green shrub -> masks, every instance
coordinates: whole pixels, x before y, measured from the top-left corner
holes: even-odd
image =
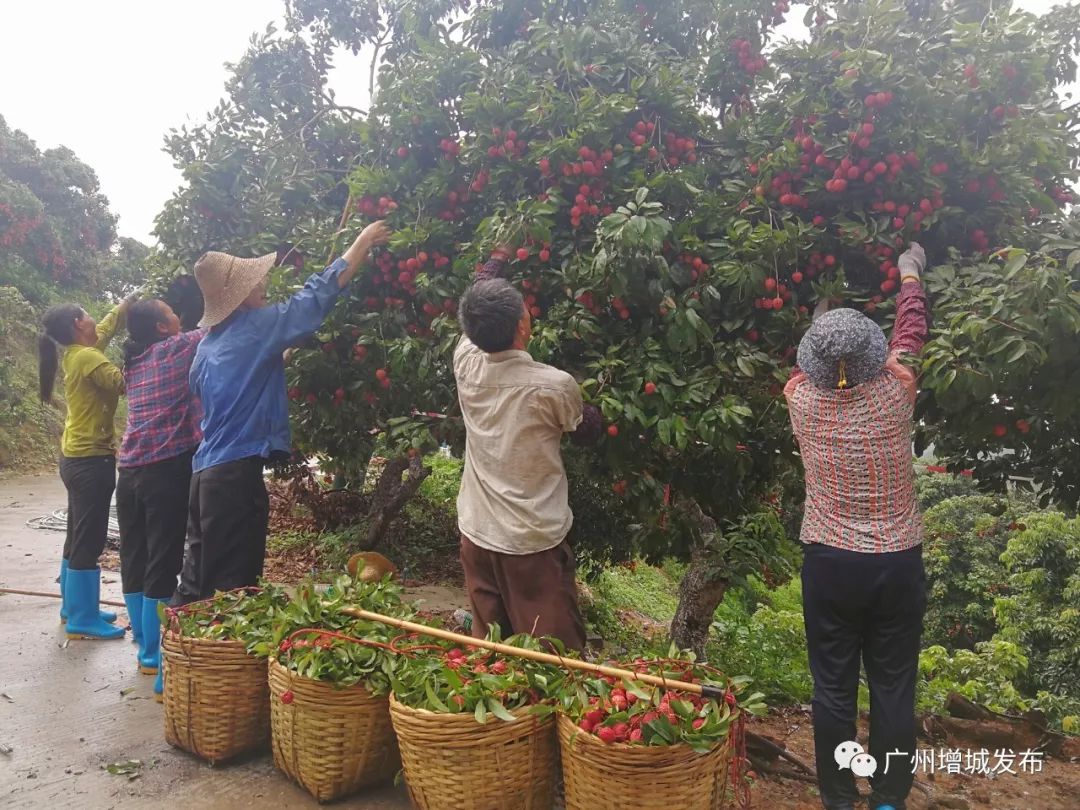
[[[450,508],[456,511],[456,502],[460,486],[464,464],[463,460],[441,452],[428,455],[424,459],[424,464],[433,471],[422,483],[418,493],[433,503]]]
[[[924,627],[924,644],[940,645],[949,650],[973,648],[975,644],[989,640],[995,632],[994,601],[1008,586],[1008,575],[1000,559],[1018,517],[1017,509],[1008,499],[984,495],[968,495],[948,498],[927,510],[924,516],[924,561],[927,575],[928,605]]]
[[[710,662],[727,672],[750,676],[755,690],[764,693],[769,704],[807,703],[812,696],[813,686],[810,673],[801,603],[801,581],[797,578],[767,593],[770,602],[748,610],[746,591],[729,590],[717,611],[713,626],[714,634],[706,648]]]
[[[951,498],[963,496],[978,495],[978,490],[976,484],[970,476],[955,475],[932,472],[924,465],[916,465],[916,494],[921,509],[925,511],[945,500]]]
[[[919,662],[919,679],[917,687],[917,710],[933,712],[941,711],[953,691],[996,712],[1017,713],[1034,709],[1043,712],[1049,725],[1070,734],[1080,733],[1080,699],[1046,691],[1039,691],[1034,699],[1024,696],[1020,688],[1030,675],[1029,659],[1017,644],[996,637],[990,641],[977,644],[975,650],[959,650],[952,654],[940,646],[932,646],[922,651]]]
[[[1080,699],[1080,518],[1069,519],[1056,511],[1025,516],[1001,557],[1009,573],[1010,593],[998,599],[995,606],[1001,637],[1021,645],[1032,663],[1025,684],[1032,690],[1044,690]]]
[[[1024,705],[1024,700],[1013,682],[1027,670],[1028,660],[1017,645],[997,639],[977,644],[974,650],[961,649],[951,655],[943,646],[935,645],[924,649],[920,655],[917,705],[921,711],[938,711],[943,707],[950,693],[954,692],[998,712],[1011,711]]]

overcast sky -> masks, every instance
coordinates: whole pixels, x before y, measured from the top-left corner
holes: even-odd
[[[43,150],[63,143],[96,170],[113,211],[120,216],[119,232],[150,243],[154,217],[181,180],[160,145],[169,128],[203,119],[222,96],[226,62],[240,58],[250,36],[281,16],[283,0],[186,0],[172,3],[159,0],[26,0],[1,4],[0,29],[4,34],[0,57],[0,110],[10,127],[27,132]],[[366,107],[366,65],[347,54],[341,56],[332,82],[340,103]],[[799,36],[804,8],[796,5],[781,33]],[[1021,0],[1018,6],[1041,13],[1053,5],[1052,0]]]

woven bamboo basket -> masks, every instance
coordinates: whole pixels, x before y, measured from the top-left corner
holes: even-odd
[[[300,677],[272,659],[269,665],[272,749],[275,765],[321,802],[342,798],[363,788],[392,780],[400,767],[398,748],[389,713],[389,697],[375,697],[361,685],[340,689],[329,683]],[[292,692],[292,701],[287,704],[280,699],[285,692]]]
[[[269,737],[269,694],[265,661],[247,654],[243,642],[182,637],[172,629],[164,633],[162,644],[164,723],[166,741],[172,745],[192,753],[214,764],[265,745]]]
[[[723,743],[705,754],[698,754],[686,745],[660,746],[637,746],[602,742],[593,735],[581,732],[567,716],[559,715],[558,725],[566,810],[674,810],[720,810],[724,805],[729,747]]]
[[[420,810],[552,810],[557,779],[557,747],[553,717],[539,718],[520,709],[511,713],[518,719],[511,723],[490,717],[485,724],[478,723],[472,714],[442,714],[404,706],[391,695],[390,714],[399,743],[403,769],[411,801]]]

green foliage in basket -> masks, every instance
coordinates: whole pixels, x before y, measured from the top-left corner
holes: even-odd
[[[321,588],[309,579],[296,586],[292,597],[275,622],[272,635],[250,649],[255,655],[268,656],[279,651],[281,643],[297,630],[312,628],[334,631],[353,636],[381,639],[388,634],[397,632],[381,624],[376,627],[370,622],[365,622],[345,613],[344,609],[355,608],[403,619],[412,619],[415,613],[412,605],[402,601],[402,587],[388,577],[376,582],[364,582],[343,574],[327,588]]]
[[[219,593],[210,599],[175,608],[168,608],[163,604],[159,605],[159,612],[166,626],[179,630],[181,637],[225,640],[235,640],[244,642],[249,652],[256,646],[268,644],[289,603],[288,592],[270,584],[257,589],[240,589]]]
[[[275,622],[272,634],[252,647],[252,652],[258,655],[275,655],[279,663],[302,677],[330,682],[342,688],[362,683],[376,695],[388,694],[394,669],[403,656],[394,651],[394,642],[404,640],[401,631],[381,622],[357,618],[344,611],[349,608],[361,609],[396,618],[415,619],[415,611],[411,605],[402,601],[402,587],[388,578],[375,582],[365,582],[343,575],[324,591],[310,581],[302,582]]]
[[[514,721],[512,711],[525,707],[533,714],[546,715],[554,711],[554,704],[565,688],[568,676],[562,668],[508,655],[502,655],[480,649],[469,650],[444,642],[414,644],[396,671],[393,689],[396,699],[406,706],[442,713],[471,713],[480,724],[488,721],[490,715],[505,721]],[[548,651],[537,639],[522,633],[507,639],[505,644],[531,650]],[[492,640],[499,641],[497,630]]]
[[[279,644],[278,662],[301,677],[329,682],[340,688],[344,688],[361,684],[375,695],[384,695],[389,693],[394,670],[401,658],[392,645],[393,635],[387,626],[378,623],[358,621],[347,632],[331,631],[309,628],[296,631]]]

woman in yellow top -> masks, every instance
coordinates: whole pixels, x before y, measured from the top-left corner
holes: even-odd
[[[65,304],[52,307],[43,315],[43,333],[39,339],[39,377],[41,401],[51,401],[59,361],[62,366],[67,413],[61,447],[60,474],[68,493],[68,521],[60,577],[63,600],[61,612],[69,638],[122,639],[125,629],[111,625],[117,615],[99,610],[100,586],[99,557],[104,548],[115,481],[116,440],[114,418],[119,397],[124,391],[123,373],[102,352],[121,325],[131,299],[126,299],[98,324],[77,304]],[[58,357],[58,347],[63,348],[62,361]]]

